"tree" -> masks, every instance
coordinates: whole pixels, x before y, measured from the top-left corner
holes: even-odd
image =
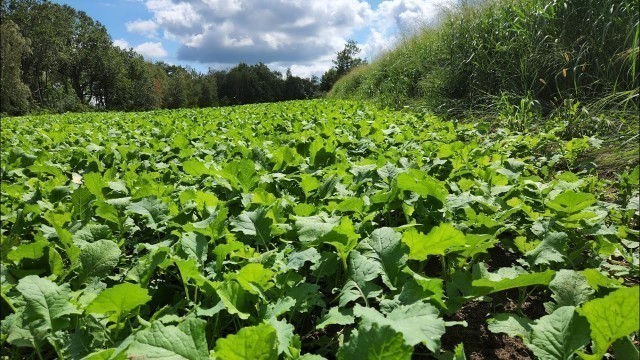
[[[211,70],[207,74],[199,76],[198,80],[199,86],[199,90],[198,107],[210,107],[215,106],[218,102],[217,83],[216,79],[215,72]]]
[[[0,26],[0,41],[1,45],[0,54],[0,72],[1,76],[0,81],[0,112],[12,115],[17,115],[25,113],[28,110],[30,93],[29,89],[22,81],[21,77],[22,73],[21,66],[22,56],[30,52],[29,41],[21,36],[18,26],[10,20],[2,19]]]
[[[336,59],[332,60],[334,66],[324,73],[321,79],[320,89],[323,91],[329,91],[337,81],[341,77],[347,74],[352,69],[358,66],[367,64],[367,60],[356,57],[361,51],[354,40],[348,40],[343,49],[336,53]]]
[[[332,67],[323,74],[320,81],[320,90],[326,92],[330,91],[333,86],[337,81],[339,77],[338,73],[336,69],[337,68]]]
[[[339,78],[340,77],[348,73],[351,69],[356,67],[367,63],[366,60],[356,57],[361,51],[357,44],[354,40],[348,40],[345,45],[344,49],[336,53],[336,59],[332,61],[334,65]]]
[[[67,41],[69,48],[69,54],[65,58],[64,68],[63,72],[69,80],[76,95],[81,102],[85,104],[95,100],[94,96],[97,91],[101,77],[106,71],[106,62],[112,54],[108,53],[111,47],[111,40],[104,26],[94,20],[83,12],[76,12],[74,10],[71,35]]]

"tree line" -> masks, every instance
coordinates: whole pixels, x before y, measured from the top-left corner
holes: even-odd
[[[0,0],[0,32],[1,52],[0,113],[12,115],[46,111],[52,112],[83,111],[94,109],[127,111],[219,106],[313,98],[330,89],[340,75],[345,74],[349,67],[365,62],[355,57],[359,50],[353,41],[348,42],[344,50],[338,53],[333,67],[321,77],[304,78],[293,76],[289,70],[284,74],[270,69],[263,63],[252,65],[243,63],[224,71],[210,69],[207,73],[200,73],[191,68],[159,62],[150,62],[132,49],[124,49],[114,46],[106,28],[86,14],[67,5],[56,4],[45,0]]]

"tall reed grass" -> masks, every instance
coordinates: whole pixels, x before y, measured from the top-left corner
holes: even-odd
[[[438,25],[425,28],[416,35],[399,43],[395,49],[381,56],[365,67],[356,69],[338,81],[330,93],[329,97],[352,98],[373,100],[390,107],[417,106],[443,113],[474,111],[495,112],[508,112],[524,104],[521,100],[531,101],[542,116],[552,115],[564,107],[580,104],[593,113],[605,111],[637,112],[639,101],[638,89],[639,73],[638,64],[640,29],[639,0],[489,0],[477,5],[460,6],[444,13]]]

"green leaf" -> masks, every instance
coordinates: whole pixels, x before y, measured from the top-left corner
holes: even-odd
[[[147,254],[139,258],[137,263],[135,265],[127,274],[127,279],[132,280],[138,283],[143,287],[146,287],[151,279],[157,267],[164,262],[168,255],[170,250],[166,247],[161,247],[163,248],[153,249]]]
[[[240,269],[237,274],[236,279],[243,289],[253,294],[259,294],[264,292],[275,284],[271,281],[275,273],[270,270],[265,268],[262,264],[254,263],[250,263]]]
[[[278,342],[278,354],[284,354],[288,357],[292,357],[291,351],[289,350],[289,346],[294,336],[294,326],[288,323],[284,320],[278,320],[274,318],[270,318],[266,323],[271,324],[276,331]]]
[[[81,221],[85,223],[89,221],[92,215],[91,210],[91,203],[96,197],[86,188],[78,188],[73,192],[71,196],[73,205],[73,212],[76,217]]]
[[[311,195],[311,192],[319,188],[320,186],[320,182],[314,177],[310,175],[306,174],[301,174],[300,176],[301,180],[299,184],[305,194],[305,195],[308,199]]]
[[[203,264],[207,260],[208,252],[208,240],[202,235],[191,232],[183,233],[180,239],[180,244],[182,251],[186,254],[188,258],[192,258],[196,260],[199,264]]]
[[[202,175],[214,173],[206,167],[204,163],[196,159],[191,159],[182,162],[182,167],[184,172],[190,175],[198,177]]]
[[[430,350],[435,353],[439,352],[440,344],[440,338],[445,332],[445,323],[443,319],[438,317],[440,312],[433,306],[426,303],[418,302],[410,305],[401,305],[395,308],[385,317],[383,314],[372,308],[366,308],[357,304],[354,310],[355,315],[362,318],[363,324],[377,324],[380,326],[388,326],[398,332],[403,334],[404,340],[408,345],[413,346],[422,343]]]
[[[640,358],[640,353],[638,349],[628,335],[614,342],[613,347],[614,358],[617,360],[636,360]]]
[[[337,307],[332,307],[323,317],[320,322],[316,327],[316,329],[322,329],[329,325],[349,325],[354,323],[355,319],[352,308],[348,309],[341,309]]]
[[[228,313],[232,315],[236,314],[239,318],[244,320],[248,319],[250,315],[248,312],[246,301],[247,293],[236,281],[225,281],[215,286],[216,292],[226,307]]]
[[[313,264],[317,263],[320,259],[320,255],[315,247],[311,247],[305,250],[289,254],[287,263],[286,268],[289,270],[299,270],[303,267],[306,262],[310,262]]]
[[[191,258],[187,260],[175,257],[173,259],[180,273],[182,280],[184,285],[188,284],[192,279],[197,286],[202,286],[206,281],[206,279],[202,273],[195,259]]]
[[[604,355],[612,343],[616,340],[639,330],[640,326],[639,300],[640,294],[640,287],[636,286],[631,288],[621,288],[602,298],[595,299],[585,303],[577,310],[580,314],[586,317],[590,325],[591,331],[591,337],[594,342],[595,348],[595,353],[599,356]]]
[[[373,323],[370,327],[360,327],[352,332],[347,342],[339,349],[337,358],[341,360],[394,360],[411,359],[413,351],[413,347],[406,344],[401,333],[394,330],[389,326],[381,326]]]
[[[60,287],[51,281],[34,275],[30,275],[20,279],[16,288],[22,295],[25,302],[25,306],[23,316],[26,324],[37,341],[43,341],[44,338],[58,331],[65,330],[69,325],[69,315],[77,312],[76,308],[68,301],[71,297],[71,293],[68,283]]]
[[[380,273],[379,264],[359,253],[355,250],[349,254],[348,263],[348,280],[343,287],[340,295],[339,306],[343,307],[350,302],[362,298],[366,301],[369,298],[379,295],[382,291],[379,286],[372,282]]]
[[[80,281],[83,282],[88,278],[92,276],[96,276],[101,277],[111,272],[117,265],[120,259],[121,252],[117,244],[110,240],[99,240],[82,247],[79,256],[79,260],[81,264],[80,277]]]
[[[580,272],[586,279],[589,285],[593,288],[597,290],[601,287],[608,288],[618,288],[622,285],[617,281],[608,277],[596,269],[586,269]]]
[[[533,321],[513,314],[499,313],[487,320],[487,329],[493,333],[504,333],[511,337],[518,337],[522,339],[525,344],[530,343],[531,333],[531,326]]]
[[[299,240],[306,246],[317,245],[322,237],[327,234],[337,226],[340,221],[340,217],[330,217],[324,213],[308,217],[296,217],[295,227],[297,231]]]
[[[225,166],[223,175],[234,184],[234,187],[240,186],[240,189],[245,193],[249,193],[259,181],[259,176],[256,175],[255,165],[254,162],[248,159],[244,159],[240,160],[234,160]]]
[[[556,303],[548,302],[544,304],[547,313],[551,313],[557,308],[565,306],[578,306],[592,298],[594,291],[589,285],[586,278],[579,272],[571,270],[564,270],[564,269],[557,272],[553,280],[548,284],[553,293],[552,297]]]
[[[448,193],[444,183],[431,177],[422,171],[413,169],[412,169],[407,173],[401,173],[396,178],[398,189],[414,192],[424,198],[431,196],[438,200],[443,204],[445,203]]]
[[[444,309],[447,307],[444,301],[443,283],[444,283],[442,279],[424,277],[414,272],[407,267],[404,272],[410,275],[412,278],[406,281],[398,298],[401,304],[407,305],[422,300],[429,299],[434,301],[438,305]]]
[[[358,239],[361,237],[356,233],[355,228],[351,220],[347,217],[343,217],[341,220],[339,225],[332,229],[332,230],[322,237],[322,242],[331,245],[336,248],[338,256],[343,260],[343,265],[346,265],[346,261],[351,250],[355,249],[358,244]]]
[[[86,243],[90,243],[95,242],[99,240],[111,240],[113,236],[110,229],[107,225],[88,224],[76,232],[73,236],[73,241],[79,246],[85,245]]]
[[[110,322],[119,322],[124,316],[128,315],[131,311],[137,307],[145,304],[151,300],[147,290],[135,284],[129,283],[123,283],[104,290],[87,306],[86,311],[90,313],[109,315],[108,318]]]
[[[215,352],[216,358],[222,360],[243,360],[247,359],[266,360],[274,360],[278,359],[278,339],[276,331],[271,324],[263,324],[255,326],[241,328],[237,334],[228,336],[216,341]]]
[[[535,265],[545,264],[549,264],[552,262],[564,262],[567,251],[567,241],[568,237],[566,233],[562,232],[549,232],[545,234],[543,239],[537,247],[524,255],[530,257]]]
[[[145,223],[148,228],[155,230],[159,230],[162,224],[169,219],[168,212],[168,206],[160,200],[148,197],[138,202],[129,204],[127,207],[127,212],[140,215],[145,219]]]
[[[102,190],[107,184],[103,180],[101,175],[98,173],[91,172],[93,173],[87,173],[83,175],[83,181],[88,190],[99,199],[104,199],[104,194],[103,196]]]
[[[535,273],[518,272],[511,268],[501,268],[498,272],[493,274],[489,273],[483,274],[483,278],[473,281],[472,284],[475,289],[473,290],[479,295],[484,295],[509,289],[529,286],[534,285],[548,285],[555,275],[555,271],[551,270],[547,270],[543,272]]]
[[[573,355],[576,351],[589,343],[589,327],[587,321],[576,312],[574,306],[567,306],[559,308],[552,313],[537,320],[531,327],[531,341],[529,346],[538,359],[550,359],[565,360],[572,359]]]
[[[365,201],[360,198],[355,197],[351,197],[341,201],[336,207],[336,210],[343,212],[350,212],[361,213],[365,205]]]
[[[402,236],[391,228],[381,228],[373,231],[372,234],[358,245],[358,250],[373,263],[378,267],[378,272],[382,275],[382,280],[390,289],[395,289],[395,284],[408,258],[408,250],[401,241]]]
[[[200,319],[190,318],[180,323],[178,326],[166,326],[157,321],[153,321],[150,328],[142,330],[136,333],[133,340],[127,349],[126,354],[129,359],[143,358],[148,359],[175,359],[202,360],[209,359],[208,347],[205,335],[205,330],[206,322]]]
[[[113,355],[116,349],[114,348],[110,348],[108,349],[100,350],[93,352],[81,359],[84,360],[108,360],[113,359],[112,355]],[[116,359],[120,360],[116,356],[115,360]]]
[[[272,302],[267,305],[264,312],[262,319],[276,318],[284,314],[296,305],[296,300],[288,296],[278,298],[276,302]]]
[[[47,253],[47,258],[49,265],[50,270],[53,275],[60,276],[64,273],[65,265],[59,252],[56,250],[53,244],[46,249]]]
[[[546,204],[549,208],[557,212],[565,215],[569,215],[577,213],[595,203],[597,200],[593,194],[578,192],[572,190],[568,190],[557,196]]]
[[[219,210],[214,212],[207,218],[199,222],[187,224],[184,228],[185,231],[191,231],[210,237],[210,241],[214,241],[218,239],[223,236],[226,228],[226,222],[228,214],[228,208],[223,208]]]
[[[24,259],[37,260],[44,256],[45,252],[45,249],[49,246],[49,242],[40,240],[33,243],[19,245],[17,248],[13,249],[6,254],[7,259],[12,261],[18,263]]]
[[[409,258],[417,260],[425,260],[428,255],[439,255],[443,256],[451,249],[455,247],[464,245],[466,243],[464,234],[450,224],[444,223],[431,229],[429,233],[425,235],[412,228],[404,233],[402,239],[410,248]]]
[[[267,247],[271,240],[271,236],[270,227],[273,222],[272,219],[265,216],[267,212],[267,208],[262,207],[252,212],[243,211],[236,219],[231,221],[232,231],[240,232],[246,235],[256,237],[258,241],[257,243]]]

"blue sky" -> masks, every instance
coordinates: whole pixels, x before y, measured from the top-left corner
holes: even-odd
[[[150,60],[160,60],[174,64],[188,65],[203,73],[210,67],[218,69],[230,68],[239,62],[255,63],[262,62],[280,71],[290,68],[295,75],[303,76],[320,75],[331,66],[331,60],[347,39],[355,39],[363,50],[362,55],[371,60],[378,54],[394,45],[398,37],[434,20],[442,9],[453,4],[455,0],[204,0],[56,0],[57,3],[66,4],[84,12],[105,25],[115,45],[136,50]]]

